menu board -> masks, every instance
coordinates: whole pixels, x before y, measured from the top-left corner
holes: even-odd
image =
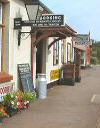
[[[34,87],[33,82],[32,75],[29,64],[27,63],[23,64],[18,64],[18,69],[19,75],[23,89],[23,91],[28,92],[33,92],[34,91]]]

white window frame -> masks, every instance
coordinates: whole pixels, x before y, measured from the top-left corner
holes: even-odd
[[[2,61],[2,27],[0,27],[0,71],[1,73]]]
[[[2,24],[2,3],[0,3],[0,24]]]
[[[59,41],[58,41],[54,43],[53,46],[53,66],[60,64],[59,63]]]
[[[2,61],[2,27],[1,25],[0,27],[0,71],[1,73]],[[2,3],[0,3],[0,24],[2,25]]]

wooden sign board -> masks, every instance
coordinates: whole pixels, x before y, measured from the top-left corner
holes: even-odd
[[[7,82],[3,83],[0,83],[0,101],[1,103],[4,99],[2,98],[7,94],[12,93],[14,91],[14,87],[15,83],[13,82]]]
[[[34,91],[34,87],[33,82],[32,75],[29,64],[27,63],[23,64],[18,64],[18,69],[19,75],[23,89],[23,91],[28,92],[33,92]]]

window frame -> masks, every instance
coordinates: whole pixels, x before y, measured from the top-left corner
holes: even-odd
[[[2,28],[3,30],[2,18],[3,14],[2,16],[2,3],[0,3],[0,73],[2,70]]]
[[[59,63],[59,41],[58,41],[54,43],[53,46],[53,66],[60,64]]]
[[[2,26],[2,3],[0,3],[0,23]]]
[[[64,40],[63,43],[61,45],[61,63],[64,64]]]
[[[67,43],[67,62],[71,62],[71,44],[69,43]]]

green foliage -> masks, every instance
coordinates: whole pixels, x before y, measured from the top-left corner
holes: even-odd
[[[97,57],[92,57],[91,62],[92,64],[96,65],[98,62]]]
[[[19,91],[17,92],[13,92],[15,93],[8,94],[5,96],[4,97],[4,102],[3,100],[4,105],[9,105],[13,107],[14,108],[18,108],[20,104],[21,106],[22,104],[23,102],[23,107],[25,107],[24,104],[25,103],[26,106],[26,103],[25,102],[29,103],[32,101],[34,101],[36,98],[36,93],[34,92],[25,92]]]
[[[26,92],[28,93],[24,93],[24,95],[23,99],[27,101],[34,101],[36,98],[36,93],[35,92],[31,93],[32,92]]]
[[[94,43],[93,43],[92,47],[93,45],[92,54],[92,58],[91,63],[94,64],[100,64],[100,42],[99,41]]]
[[[8,103],[8,102],[16,100],[15,99],[15,95],[13,94],[6,94],[8,95],[4,96],[4,102]]]

